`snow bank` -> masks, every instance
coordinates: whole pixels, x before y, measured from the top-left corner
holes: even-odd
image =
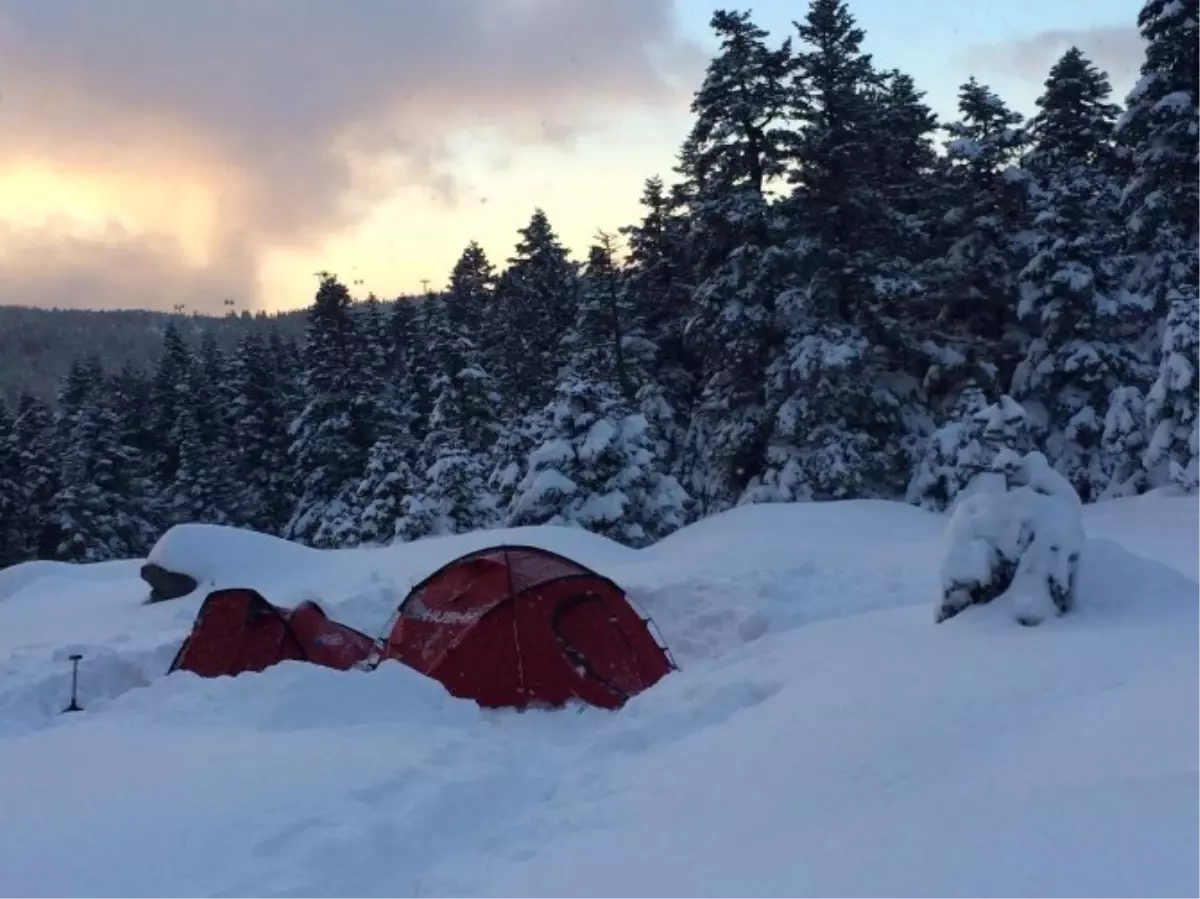
[[[464,552],[500,541],[531,543],[576,557],[620,582],[655,619],[682,667],[618,712],[485,712],[394,662],[372,672],[338,672],[293,662],[231,680],[161,675],[202,598],[143,607],[136,566],[61,594],[42,576],[0,601],[0,769],[21,774],[0,780],[6,839],[0,842],[0,893],[16,895],[1126,895],[1196,895],[1200,737],[1195,713],[1200,611],[1193,563],[1182,574],[1166,562],[1196,554],[1197,504],[1151,497],[1083,510],[1091,533],[1079,560],[1076,610],[1053,628],[998,627],[995,615],[963,615],[951,629],[930,626],[927,597],[936,589],[946,518],[902,504],[867,502],[741,507],[638,552],[572,528],[543,528],[433,539],[375,550],[297,552],[258,541],[255,570],[237,545],[200,547],[218,584],[250,573],[275,602],[308,588],[339,618],[369,631],[381,625],[411,583]],[[81,715],[57,715],[69,694],[68,652],[82,647]],[[1148,537],[1135,531],[1161,507],[1171,521]]]
[[[185,524],[172,527],[160,537],[146,559],[168,570],[192,575],[207,591],[236,586],[256,588],[278,578],[279,573],[297,569],[307,569],[319,564],[320,553],[302,545],[246,529],[210,524]]]
[[[39,560],[20,563],[0,570],[0,601],[27,589],[37,581],[53,581],[55,589],[70,593],[71,584],[92,584],[112,579],[124,579],[142,563],[125,560],[96,563],[75,563]]]
[[[1085,540],[1082,522],[1083,505],[1068,481],[1050,467],[1044,455],[1035,451],[1022,456],[1006,450],[999,455],[992,467],[1004,475],[1005,482],[994,489],[982,489],[969,495],[956,506],[947,529],[946,548],[940,570],[941,589],[936,616],[938,623],[955,616],[971,605],[985,604],[1003,596],[1010,602],[1015,619],[1025,625],[1036,625],[1050,616],[1070,612],[1075,600],[1075,576]]]

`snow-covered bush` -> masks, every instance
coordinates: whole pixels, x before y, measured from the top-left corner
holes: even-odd
[[[1022,456],[1012,451],[1001,451],[992,469],[1003,476],[1002,485],[972,493],[958,504],[948,525],[946,550],[940,573],[941,590],[937,605],[936,622],[946,621],[971,605],[984,604],[1005,596],[1012,603],[1014,619],[1026,626],[1036,625],[1052,615],[1063,615],[1074,607],[1075,575],[1085,539],[1082,524],[1082,504],[1076,491],[1063,476],[1051,468],[1043,453],[1035,451]]]

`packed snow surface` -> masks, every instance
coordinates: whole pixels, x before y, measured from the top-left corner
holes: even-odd
[[[37,563],[0,572],[0,891],[19,896],[812,895],[1194,896],[1199,892],[1197,504],[1196,499],[1157,495],[1087,507],[1075,609],[1023,628],[1002,608],[979,606],[934,625],[947,516],[884,502],[746,506],[689,527],[645,550],[630,550],[579,530],[544,528],[440,538],[382,549],[318,551],[224,528],[177,528],[155,550],[157,559],[200,574],[203,588],[185,599],[148,605],[136,562],[78,566]],[[500,541],[534,543],[575,557],[621,583],[658,627],[682,668],[618,711],[485,712],[397,663],[347,674],[290,661],[260,674],[204,680],[187,673],[162,676],[208,590],[247,582],[281,605],[316,598],[334,618],[376,634],[412,583],[463,552]],[[67,716],[71,652],[81,652],[81,713]]]

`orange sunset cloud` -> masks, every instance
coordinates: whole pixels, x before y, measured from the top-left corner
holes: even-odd
[[[685,112],[701,53],[680,36],[669,0],[438,0],[370,0],[349,6],[327,0],[299,5],[281,0],[164,4],[127,0],[85,5],[65,0],[11,0],[0,13],[0,303],[94,307],[141,306],[219,311],[226,296],[245,307],[288,308],[308,301],[316,268],[357,267],[371,287],[385,294],[414,290],[424,277],[439,284],[463,244],[477,238],[501,257],[536,204],[544,205],[568,240],[583,241],[597,225],[612,227],[634,214],[640,179],[668,167],[677,132],[666,129],[647,159],[606,153],[604,134],[633,120],[665,119]]]

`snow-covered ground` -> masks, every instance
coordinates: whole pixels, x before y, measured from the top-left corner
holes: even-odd
[[[176,531],[157,550],[164,564],[184,562],[205,579],[195,597],[147,606],[137,562],[79,566],[39,563],[0,572],[0,891],[6,895],[232,896],[237,895],[1198,895],[1198,520],[1196,499],[1152,496],[1088,507],[1076,610],[1032,629],[1020,627],[1002,607],[975,607],[937,626],[933,622],[946,517],[880,501],[742,507],[636,552],[583,532],[554,528],[466,535],[377,550],[312,551],[268,538],[197,526]],[[260,674],[206,681],[186,673],[163,676],[207,589],[238,584],[254,586],[279,605],[315,597],[337,619],[376,634],[411,584],[457,554],[498,540],[535,543],[576,557],[617,580],[652,615],[682,668],[620,711],[484,712],[394,662],[368,674],[286,663]],[[66,715],[71,652],[81,652],[81,714]]]

